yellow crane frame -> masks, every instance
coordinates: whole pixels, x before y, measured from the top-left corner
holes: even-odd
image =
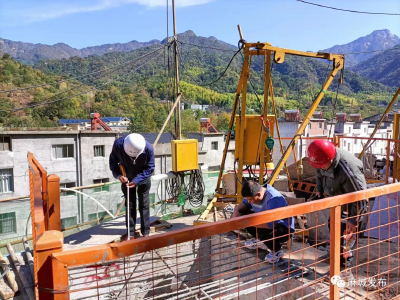
[[[244,60],[231,115],[228,132],[225,144],[216,190],[216,197],[236,198],[238,204],[242,201],[241,192],[242,187],[243,169],[244,127],[246,126],[241,126],[235,137],[240,139],[238,152],[239,152],[238,162],[237,195],[222,195],[221,182],[232,130],[234,125],[236,112],[240,101],[241,110],[239,116],[240,120],[245,120],[246,114],[247,88],[250,72],[251,60],[253,56],[264,55],[264,98],[263,115],[265,120],[267,120],[268,104],[268,96],[271,91],[272,103],[277,125],[277,118],[275,104],[273,100],[273,94],[271,76],[271,66],[272,54],[275,63],[279,64],[284,62],[286,54],[291,55],[323,59],[333,62],[333,66],[329,75],[315,99],[292,141],[284,153],[282,158],[276,166],[269,180],[269,184],[273,184],[277,177],[279,171],[286,162],[297,141],[303,133],[305,129],[336,74],[344,67],[344,56],[339,54],[325,53],[320,52],[316,53],[293,50],[275,47],[268,43],[246,43],[241,36],[241,40],[243,48]],[[260,162],[259,173],[260,183],[263,180],[264,166],[266,162],[264,150],[268,151],[264,144],[267,134],[263,134],[261,142],[263,146],[260,155]],[[279,134],[279,130],[277,130],[282,152],[283,150]]]

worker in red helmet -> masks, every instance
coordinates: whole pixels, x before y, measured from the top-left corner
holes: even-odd
[[[367,188],[362,161],[349,152],[340,148],[336,148],[334,144],[326,140],[314,140],[308,147],[309,164],[316,169],[317,174],[316,195],[320,198],[324,196],[328,197],[335,196],[362,190]],[[342,206],[342,211],[341,236],[346,236],[346,240],[352,238],[357,231],[357,227],[363,221],[356,216],[366,213],[368,208],[368,203],[366,199],[361,201]],[[351,263],[353,254],[351,250],[353,245],[349,245],[350,249],[346,254],[348,266]],[[346,260],[341,254],[341,265],[345,264]],[[345,244],[342,238],[341,245]]]

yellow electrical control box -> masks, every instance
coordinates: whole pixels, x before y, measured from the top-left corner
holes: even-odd
[[[199,168],[198,163],[198,139],[189,139],[187,140],[171,140],[172,164],[172,170],[175,172],[180,172],[184,171],[195,170]]]
[[[235,139],[235,159],[238,160],[239,158],[239,150],[242,143],[243,145],[243,165],[255,165],[259,164],[260,159],[261,147],[266,147],[263,132],[265,132],[262,126],[262,120],[260,115],[246,115],[244,122],[241,121],[239,115],[236,115],[235,122],[236,120]],[[274,137],[275,115],[268,115],[267,118],[269,122],[270,133],[270,137]],[[244,137],[240,136],[240,130],[243,123],[244,123]],[[263,123],[268,124],[267,119]]]

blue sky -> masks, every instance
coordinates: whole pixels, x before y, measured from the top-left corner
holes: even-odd
[[[236,45],[238,40],[237,24],[241,24],[244,37],[249,42],[264,41],[277,46],[302,50],[310,50],[314,51],[330,47],[334,45],[347,43],[378,29],[388,29],[400,37],[400,16],[369,15],[335,11],[305,4],[292,0],[177,0],[177,31],[182,32],[190,29],[200,36],[214,36],[219,39]],[[52,44],[62,42],[76,48],[119,42],[127,42],[132,40],[147,41],[154,39],[163,39],[166,35],[166,0],[16,0],[0,0],[0,37],[11,40],[35,43]],[[308,0],[323,5],[363,11],[400,13],[400,0],[334,0]],[[172,32],[172,14],[170,14],[170,35]]]

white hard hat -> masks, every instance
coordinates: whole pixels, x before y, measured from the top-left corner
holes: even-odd
[[[125,137],[124,142],[124,150],[127,155],[131,157],[136,157],[140,155],[144,150],[146,145],[146,141],[142,135],[136,133],[132,133]]]

